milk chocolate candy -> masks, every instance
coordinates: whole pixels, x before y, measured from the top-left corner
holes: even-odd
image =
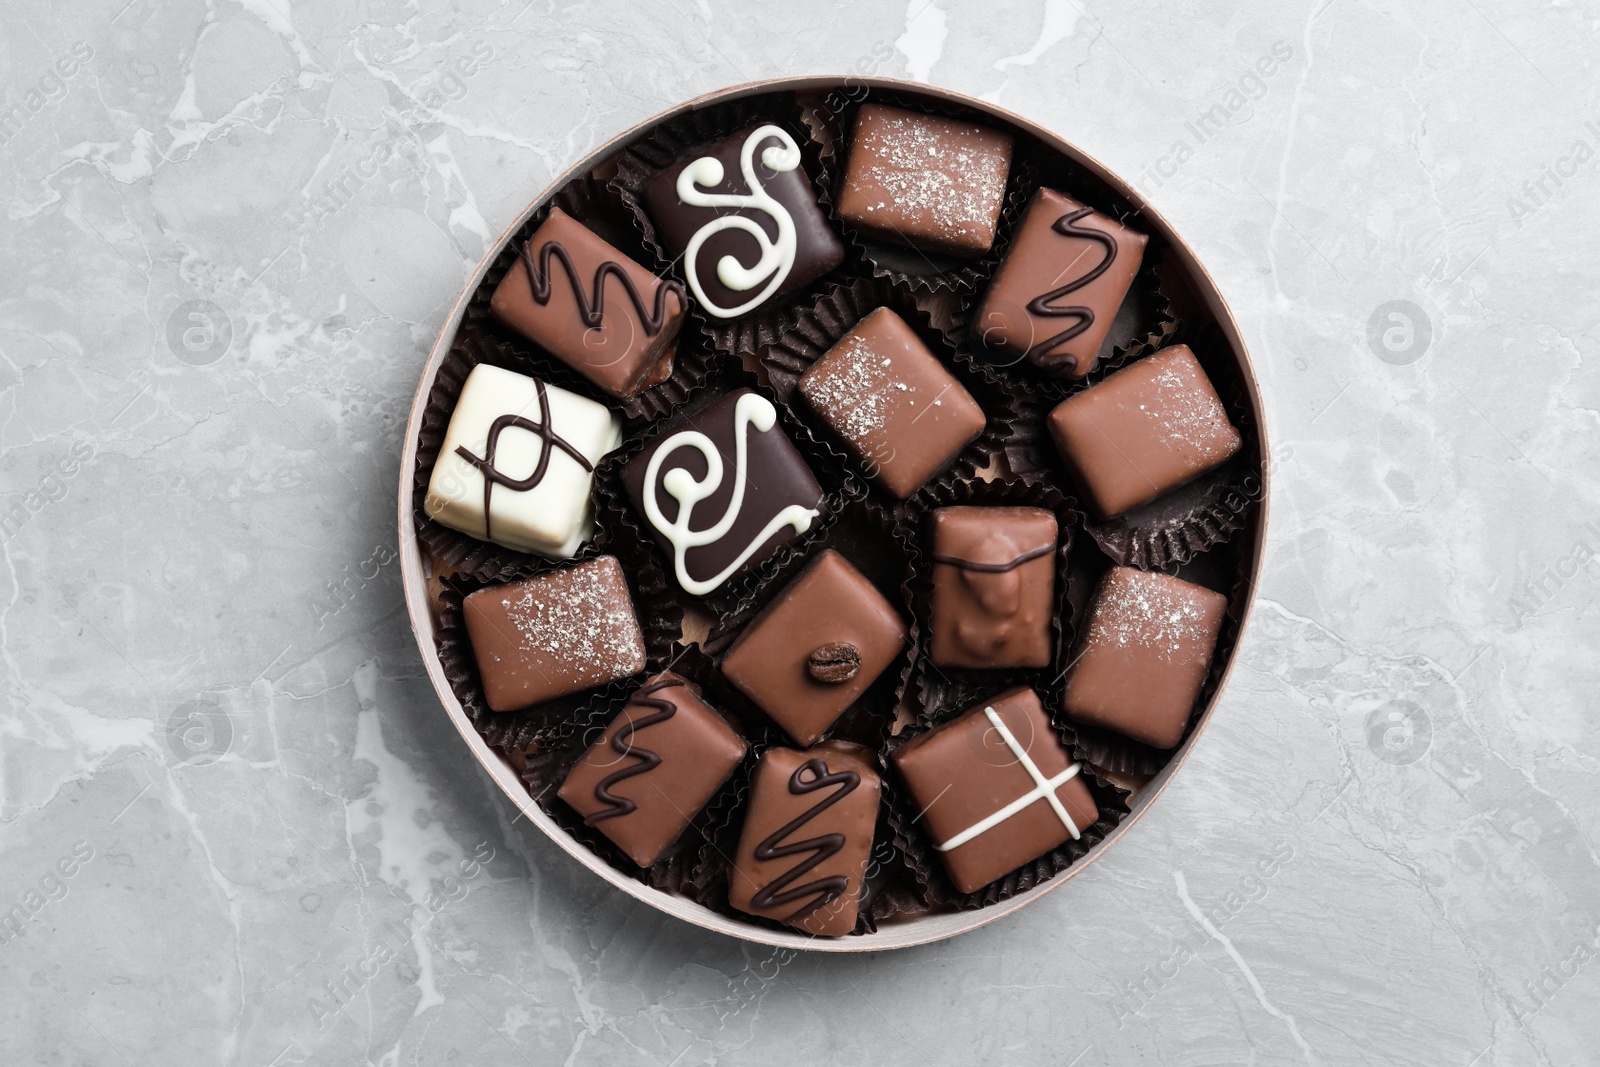
[[[1117,732],[1159,749],[1174,748],[1182,739],[1190,715],[1207,676],[1228,602],[1222,594],[1162,573],[1117,566],[1104,576],[1091,609],[1085,635],[1067,681],[1062,709],[1073,719]]]
[[[905,743],[892,754],[891,761],[907,786],[920,824],[930,838],[953,883],[962,893],[972,893],[1070,839],[1075,841],[1098,817],[1097,807],[1079,769],[1053,729],[1036,692],[1018,686]]]
[[[683,323],[688,301],[682,284],[657,277],[559,209],[552,208],[546,221],[535,231],[490,299],[490,312],[497,320],[566,363],[612,397],[625,400],[666,379],[671,372],[676,340]]]
[[[782,922],[819,937],[850,934],[857,922],[862,884],[873,841],[879,806],[880,783],[869,748],[832,740],[805,751],[773,748],[762,756],[752,778],[749,803],[738,847],[729,871],[729,903],[739,911]]]
[[[1204,371],[1186,345],[1164,348],[1060,403],[1047,418],[1059,454],[1075,476],[1093,511],[1101,518],[1111,518],[1146,503],[1224,463],[1240,450],[1242,441]]]
[[[467,596],[463,603],[464,622],[478,667],[487,704],[494,711],[513,711],[621,679],[642,670],[645,664],[644,642],[626,581],[616,557],[604,556],[514,583],[482,589]]]
[[[948,464],[983,430],[986,417],[975,401],[904,321],[887,307],[870,312],[802,376],[797,387],[811,408],[831,427],[879,485],[897,499],[907,499]]]
[[[975,316],[970,331],[984,347],[1024,358],[1049,374],[1064,378],[1082,378],[1095,368],[1098,353],[1139,268],[1147,237],[1047,187],[1034,196],[1012,243]]]
[[[908,639],[908,626],[880,592],[837,551],[825,550],[743,630],[720,666],[725,677],[776,721],[799,745],[813,745],[900,655]]]
[[[621,420],[605,405],[527,376],[482,363],[470,371],[450,419],[424,498],[424,511],[437,522],[477,538],[518,550],[558,558],[571,557],[593,533],[591,497],[595,467],[620,441]]]
[[[1013,145],[1009,135],[969,123],[871,103],[860,108],[850,135],[847,161],[836,204],[840,218],[869,238],[961,258],[979,257],[992,246],[1004,198]]]
[[[743,757],[747,746],[740,734],[703,700],[698,687],[670,671],[652,677],[627,703],[566,777],[557,795],[610,839],[639,867],[654,865],[716,793]]]
[[[1052,659],[1051,622],[1054,605],[1058,524],[1055,515],[1044,508],[955,506],[936,509],[931,516],[932,593],[929,654],[935,665],[982,668],[1047,666]]]
[[[732,319],[758,309],[776,296],[804,287],[843,262],[844,248],[817,203],[795,135],[781,125],[763,123],[752,126],[669,167],[649,180],[643,191],[644,206],[665,249],[680,263],[691,294],[705,313],[717,319]]]
[[[809,529],[821,514],[824,494],[813,475],[778,423],[775,405],[758,393],[741,388],[665,432],[626,464],[621,477],[634,506],[667,555],[679,585],[696,597],[714,591],[731,578],[756,565]]]

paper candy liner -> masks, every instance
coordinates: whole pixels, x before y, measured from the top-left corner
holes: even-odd
[[[982,323],[975,321],[984,294],[976,294],[953,310],[943,327],[962,360],[980,376],[1018,391],[1026,402],[1047,407],[1079,391],[1102,375],[1168,344],[1177,324],[1171,313],[1171,300],[1163,290],[1162,265],[1168,247],[1157,235],[1150,235],[1143,260],[1098,352],[1095,370],[1083,379],[1062,379],[1046,374],[1022,356],[989,350],[981,344]],[[1123,219],[1136,228],[1138,219]]]
[[[1168,573],[1207,588],[1228,592],[1228,605],[1205,680],[1193,706],[1184,734],[1186,740],[1200,712],[1212,702],[1219,688],[1223,672],[1235,652],[1241,619],[1249,604],[1248,582],[1240,576],[1248,567],[1243,551],[1230,548],[1204,555],[1185,565],[1172,567]],[[1048,696],[1048,708],[1064,733],[1087,762],[1108,773],[1125,776],[1148,776],[1160,771],[1173,757],[1175,749],[1157,749],[1112,731],[1073,720],[1062,712],[1065,676]],[[1074,594],[1070,607],[1077,634],[1087,633],[1089,611],[1103,575],[1112,563],[1097,553],[1086,553],[1075,564]],[[1081,645],[1074,645],[1068,668],[1081,650]]]
[[[725,364],[711,381],[684,404],[676,418],[655,423],[645,432],[634,436],[606,458],[596,470],[596,511],[603,528],[621,542],[643,546],[676,594],[716,614],[728,611],[753,594],[754,590],[801,556],[822,537],[841,510],[848,495],[859,494],[861,488],[847,468],[847,457],[811,433],[748,372]],[[734,390],[748,387],[773,400],[779,416],[778,427],[794,444],[824,492],[823,514],[797,541],[780,547],[773,555],[704,596],[693,599],[678,588],[671,561],[634,507],[622,482],[621,469],[650,442],[675,432],[682,420],[701,411]]]
[[[887,814],[893,845],[899,850],[932,904],[966,911],[999,903],[1053,878],[1089,852],[1128,814],[1128,793],[1101,777],[1063,732],[1062,739],[1073,759],[1085,765],[1080,773],[1098,808],[1098,817],[1094,824],[1080,830],[1079,840],[1069,840],[973,893],[961,893],[949,878],[937,851],[917,818],[918,812],[896,771],[887,771],[886,791],[892,789],[894,797]],[[891,741],[885,750],[885,763],[897,748],[941,722],[951,720],[980,701],[1003,691],[1010,683],[995,686],[970,702],[935,709],[928,722],[917,723]]]
[[[1074,592],[1070,562],[1078,539],[1075,535],[1081,518],[1072,499],[1044,483],[1013,480],[948,479],[934,485],[923,507],[902,518],[896,525],[896,537],[904,547],[909,561],[904,593],[911,616],[915,658],[910,687],[911,702],[919,718],[926,723],[937,709],[958,706],[965,708],[992,693],[1013,685],[1026,684],[1047,695],[1058,682],[1075,636],[1071,619],[1062,609]],[[932,511],[943,506],[1035,507],[1053,511],[1060,527],[1056,561],[1056,608],[1051,619],[1053,664],[1042,668],[1006,668],[984,669],[933,665],[929,653],[933,566],[928,525]]]
[[[802,151],[802,166],[820,200],[818,146],[806,129],[791,93],[773,93],[699,108],[665,121],[625,149],[608,186],[629,213],[639,241],[649,252],[655,269],[664,274],[670,271],[682,278],[681,267],[660,242],[658,231],[643,202],[644,185],[661,171],[761,120],[786,127]],[[732,320],[717,319],[696,309],[697,323],[716,351],[727,353],[752,353],[769,338],[784,315],[809,304],[818,290],[851,266],[848,252],[844,265],[791,293],[773,297],[755,310]]]
[[[703,645],[707,653],[720,659],[744,630],[762,614],[821,552],[832,549],[838,552],[872,582],[892,605],[900,604],[906,562],[895,536],[891,517],[861,500],[859,488],[846,502],[829,528],[808,550],[719,617]],[[888,737],[909,678],[913,656],[909,643],[898,666],[888,667],[827,732],[826,736],[856,743],[878,750]],[[747,700],[750,715],[758,716],[768,724],[772,744],[794,746],[784,731]]]
[[[558,742],[590,721],[593,715],[621,695],[623,700],[637,688],[641,679],[663,668],[681,631],[682,609],[673,596],[666,576],[648,556],[621,545],[615,554],[627,581],[644,641],[646,667],[639,675],[513,712],[495,712],[488,707],[464,620],[463,601],[472,591],[505,583],[482,581],[466,575],[443,578],[439,602],[439,619],[435,634],[435,646],[445,678],[466,714],[492,748],[524,756]],[[592,558],[602,553],[590,550],[582,558]]]
[[[819,158],[825,210],[865,268],[875,277],[888,280],[913,292],[971,292],[984,284],[998,266],[1023,209],[1037,184],[1021,149],[1032,139],[1017,131],[1007,129],[994,117],[959,107],[910,99],[897,94],[864,88],[837,108],[829,107],[828,99],[808,101],[803,113],[820,146]],[[861,234],[837,216],[836,203],[848,156],[850,134],[862,103],[872,103],[959,120],[990,129],[1002,129],[1014,137],[1013,159],[992,246],[980,257],[965,259],[874,240]]]
[[[705,380],[715,360],[715,352],[703,341],[703,320],[692,304],[677,340],[669,378],[628,401],[620,401],[601,390],[574,369],[495,320],[488,310],[494,291],[519,258],[524,244],[547,218],[552,205],[560,207],[633,260],[649,267],[653,257],[639,240],[620,201],[602,183],[587,175],[569,181],[548,203],[540,207],[500,251],[467,305],[456,343],[478,334],[506,344],[530,369],[522,371],[620,410],[630,422],[648,422],[670,414]]]
[[[961,450],[949,465],[930,479],[930,485],[947,478],[969,478],[988,466],[994,454],[1011,438],[1020,406],[1013,392],[991,385],[954,358],[953,348],[906,288],[881,278],[860,278],[834,285],[812,305],[785,323],[783,331],[759,353],[774,393],[801,419],[848,452],[817,412],[813,410],[797,388],[802,375],[871,311],[886,306],[906,322],[935,356],[951,372],[985,412],[986,426],[976,439]],[[928,487],[902,502],[874,485],[870,493],[876,504],[894,512],[915,506]],[[860,461],[851,458],[851,465],[865,483],[870,481]]]

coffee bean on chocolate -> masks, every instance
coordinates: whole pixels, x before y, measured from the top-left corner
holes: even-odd
[[[871,582],[835,550],[826,549],[743,629],[720,665],[725,677],[778,723],[800,745],[812,745],[901,657],[908,641],[908,627],[900,614]]]
[[[837,642],[820,646],[809,655],[807,666],[810,677],[817,681],[829,684],[838,684],[850,681],[859,674],[861,663],[860,651],[849,643]]]

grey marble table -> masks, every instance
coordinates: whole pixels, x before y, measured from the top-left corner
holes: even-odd
[[[3,0],[0,15],[0,1063],[23,1064],[888,1063],[1561,1065],[1595,1063],[1600,915],[1600,727],[1595,720],[1599,374],[1600,10],[1591,0],[1540,6],[1506,0],[897,2],[759,5],[707,0],[638,4],[254,0]],[[1214,724],[1167,795],[1106,860],[1034,908],[958,940],[887,956],[799,957],[711,937],[607,890],[528,826],[473,762],[428,687],[402,608],[393,544],[400,438],[418,370],[452,299],[492,238],[550,178],[601,142],[681,98],[752,78],[817,71],[908,76],[982,96],[1053,127],[1137,183],[1189,239],[1232,303],[1256,358],[1275,445],[1273,527],[1252,628]]]

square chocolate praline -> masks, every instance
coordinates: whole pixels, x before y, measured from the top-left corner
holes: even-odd
[[[961,258],[979,257],[992,247],[1005,194],[1013,147],[1012,136],[970,123],[871,103],[860,108],[850,134],[847,162],[836,200],[840,218],[870,238]]]
[[[557,794],[589,824],[604,833],[641,869],[653,865],[718,791],[745,754],[747,743],[722,715],[705,703],[697,686],[672,672],[665,672],[650,679],[630,700],[568,773]]]
[[[773,402],[747,388],[732,392],[662,433],[624,466],[621,477],[632,504],[662,548],[681,587],[693,596],[706,595],[737,575],[757,565],[810,529],[823,512],[823,490],[779,423]]]
[[[1056,517],[1050,510],[1028,507],[949,506],[933,511],[931,521],[932,592],[929,655],[934,665],[979,668],[1048,666],[1052,655],[1052,618],[1055,605],[1056,552],[1059,529]]]
[[[897,499],[909,498],[982,432],[986,418],[981,408],[903,319],[887,307],[870,312],[800,377],[799,390],[813,410],[832,428],[880,486]]]
[[[1096,804],[1076,765],[1052,726],[1037,694],[1030,688],[1018,686],[903,744],[890,758],[910,792],[921,826],[927,831],[952,881],[962,893],[972,893],[1069,840],[1077,839],[1099,817]]]
[[[493,711],[514,711],[624,678],[643,670],[645,663],[644,641],[626,580],[615,556],[601,557],[514,583],[481,589],[464,598],[464,620],[488,705]]]
[[[546,221],[535,231],[491,297],[490,312],[498,321],[553,354],[612,397],[625,400],[666,379],[671,372],[676,343],[688,304],[682,284],[660,279],[558,208],[552,208]]]
[[[844,260],[844,247],[819,206],[794,134],[782,126],[766,123],[749,126],[718,143],[691,153],[648,180],[642,191],[643,204],[662,245],[673,259],[679,259],[691,292],[705,313],[717,319],[732,319],[762,306],[775,297],[800,289],[839,265]],[[710,207],[703,202],[714,196],[736,198]],[[747,171],[754,174],[756,190],[746,180]],[[698,238],[694,256],[686,255]],[[758,228],[765,238],[757,237],[750,227]]]
[[[1035,195],[975,316],[972,331],[990,349],[1024,358],[1052,376],[1081,379],[1095,368],[1097,356],[1140,265],[1148,237],[1047,187]]]
[[[843,936],[856,927],[863,881],[875,834],[881,785],[870,748],[830,740],[805,751],[776,747],[763,754],[752,777],[749,802],[735,855],[729,869],[729,903],[745,913],[782,922],[816,936]]]
[[[1225,595],[1162,573],[1119,567],[1106,573],[1091,608],[1085,635],[1067,680],[1062,709],[1073,719],[1114,731],[1156,748],[1169,749],[1179,744],[1207,676],[1228,603]]]
[[[1242,440],[1199,362],[1186,345],[1175,345],[1144,358],[1062,402],[1049,415],[1048,424],[1059,453],[1080,484],[1094,513],[1109,519],[1151,501],[1227,461],[1241,449]]]
[[[882,594],[837,551],[825,550],[742,631],[720,666],[725,677],[778,723],[801,746],[813,745],[899,656],[908,641],[908,626]]]

